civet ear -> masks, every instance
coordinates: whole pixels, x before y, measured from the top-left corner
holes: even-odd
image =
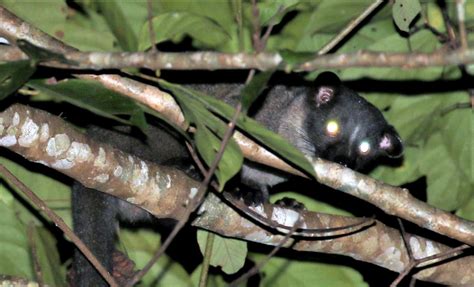
[[[331,102],[336,94],[336,90],[341,84],[340,80],[337,75],[331,72],[324,72],[319,74],[317,78],[315,79],[314,83],[316,90],[314,97],[316,104],[318,107],[325,104]]]

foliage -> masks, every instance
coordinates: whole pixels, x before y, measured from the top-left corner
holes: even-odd
[[[392,184],[401,185],[426,177],[428,203],[472,220],[474,216],[474,153],[473,148],[474,118],[471,110],[456,109],[446,112],[452,105],[469,101],[466,87],[456,87],[462,71],[456,67],[429,67],[409,70],[398,68],[348,68],[335,72],[350,85],[360,81],[374,85],[361,92],[382,110],[404,139],[406,147],[403,163],[397,167],[379,167],[371,175]],[[161,0],[153,2],[151,23],[155,36],[150,36],[146,1],[92,0],[67,1],[60,0],[32,1],[1,0],[0,4],[30,23],[70,45],[83,51],[128,51],[145,50],[156,44],[185,45],[186,48],[227,52],[252,52],[252,21],[253,17],[251,1],[234,0],[209,2]],[[323,0],[267,0],[258,2],[259,20],[264,30],[270,24],[276,25],[265,50],[279,52],[295,59],[313,55],[368,6],[373,0],[347,1]],[[349,53],[364,50],[387,52],[434,52],[443,46],[438,36],[421,25],[426,22],[441,33],[446,32],[441,8],[433,1],[395,1],[398,5],[386,5],[365,21],[344,41],[333,50],[337,53]],[[26,229],[31,221],[34,226],[34,240],[38,247],[46,283],[55,286],[65,283],[65,264],[60,262],[55,242],[62,239],[52,232],[46,218],[33,210],[6,184],[0,190],[0,273],[35,279]],[[90,82],[68,79],[49,86],[43,73],[35,73],[35,79],[26,82],[38,68],[30,61],[0,64],[0,98],[5,98],[23,86],[40,93],[39,98],[47,103],[64,102],[107,118],[145,128],[147,110],[131,101]],[[311,281],[311,286],[366,286],[360,274],[348,267],[278,258],[274,258],[263,269],[262,286],[299,286]],[[178,86],[161,81],[161,85],[173,91],[189,122],[197,127],[195,138],[198,150],[207,164],[212,162],[226,127],[221,118],[230,118],[234,111],[219,101],[187,92]],[[64,180],[42,175],[34,166],[26,170],[24,160],[17,163],[2,158],[3,163],[69,221],[69,195]],[[147,286],[190,286],[194,281],[181,265],[170,257],[163,257],[143,282]],[[142,267],[154,251],[159,240],[158,235],[143,231],[135,233],[124,231],[121,235],[124,249]],[[307,171],[309,167],[298,151],[284,148],[280,138],[254,126],[252,121],[241,116],[239,127]],[[218,168],[217,175],[221,188],[240,169],[243,158],[232,140]],[[347,213],[300,195],[299,200],[319,210]],[[466,0],[466,24],[468,31],[474,29],[474,4]],[[260,87],[259,83],[246,87],[245,108],[253,102]],[[239,247],[220,254],[221,258],[246,255],[246,248]],[[456,19],[455,1],[447,1],[447,10],[451,19]],[[225,286],[225,278],[215,273],[210,285]],[[235,242],[220,238],[222,246],[234,246]],[[227,273],[232,273],[244,263],[240,261]],[[469,33],[468,42],[473,46],[474,33]],[[313,80],[320,71],[315,71],[306,77]],[[259,261],[262,255],[251,255],[250,260]],[[430,83],[436,83],[440,90],[429,89]],[[58,79],[66,77],[58,70]],[[384,83],[393,90],[384,90]],[[52,174],[42,168],[41,173]],[[268,81],[265,74],[261,82]]]

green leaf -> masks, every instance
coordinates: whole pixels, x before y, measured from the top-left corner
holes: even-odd
[[[406,69],[393,67],[381,68],[376,67],[372,68],[361,67],[359,68],[354,68],[344,69],[340,74],[341,78],[348,80],[357,79],[365,77],[370,77],[375,79],[392,80],[433,80],[441,78],[444,70],[443,67],[431,67],[411,69]],[[432,52],[439,48],[440,44],[435,35],[426,30],[422,30],[407,39],[397,34],[392,34],[378,40],[367,47],[368,50],[380,52]]]
[[[468,220],[474,221],[474,194],[471,194],[470,198],[466,201],[464,205],[459,208],[456,213],[456,215],[457,215]],[[474,190],[474,184],[471,184],[469,190]]]
[[[227,274],[233,274],[240,270],[244,265],[247,254],[247,243],[244,241],[229,238],[225,238],[215,234],[212,250],[210,265],[216,267],[221,267],[223,271]],[[206,247],[207,239],[209,232],[201,230],[198,230],[197,235],[198,245],[203,255]]]
[[[219,45],[228,40],[229,40],[229,36],[224,29],[211,19],[205,17],[184,12],[163,13],[151,19],[154,30],[156,44],[164,41],[171,40],[179,41],[186,35],[188,35],[194,39],[205,44],[209,47],[214,47]],[[138,50],[145,50],[151,47],[149,31],[149,24],[145,22],[140,33]]]
[[[395,22],[399,29],[408,33],[410,24],[414,19],[420,12],[421,8],[420,4],[418,0],[396,0],[392,8],[393,14],[393,18]]]
[[[427,174],[428,192],[428,203],[445,210],[450,211],[454,210],[463,205],[473,191],[468,189],[470,185],[469,179],[459,175],[460,171],[459,167],[456,162],[452,160],[443,144],[443,140],[440,134],[438,133],[431,137],[425,146],[424,151],[420,159],[420,171]]]
[[[115,36],[123,50],[128,51],[136,51],[138,38],[137,34],[133,31],[130,24],[136,21],[129,21],[128,16],[133,11],[136,6],[124,6],[121,2],[129,2],[127,1],[107,0],[109,1],[98,1],[97,3],[101,11],[104,15],[107,22],[111,30]],[[143,2],[142,5],[146,5]],[[124,8],[129,8],[125,10]]]
[[[0,274],[7,275],[17,276],[30,279],[33,279],[33,272],[27,236],[27,230],[23,223],[19,220],[11,206],[9,206],[0,201]]]
[[[301,0],[266,0],[262,1],[258,1],[257,4],[259,12],[260,24],[263,27],[270,25],[278,25],[286,14],[291,11],[295,10],[297,5],[300,4]],[[244,3],[245,11],[245,20],[250,24],[253,18],[253,8],[251,3]]]
[[[57,178],[58,175],[49,168],[39,164],[29,162],[25,160],[16,162],[0,156],[0,163],[4,166],[44,201],[51,208],[62,217],[66,223],[71,224],[70,205],[70,185],[61,181],[61,177]],[[26,205],[23,201],[15,199],[12,195],[15,191],[16,187],[11,185],[0,185],[0,201],[13,207],[18,218],[23,222],[29,222],[33,221],[37,224],[42,224],[42,220],[51,221],[47,218],[42,216],[38,219],[38,207],[31,205]],[[18,190],[17,194],[22,194]]]
[[[398,186],[410,182],[412,182],[419,178],[423,175],[419,169],[419,162],[420,161],[416,160],[418,155],[423,152],[422,149],[410,146],[406,146],[404,150],[404,159],[400,166],[396,166],[394,167],[390,166],[382,165],[377,166],[370,174],[371,177],[381,180],[386,183],[391,185]]]
[[[445,23],[440,6],[437,3],[429,2],[425,4],[426,6],[426,17],[429,24],[439,32],[444,33],[446,32],[446,27]]]
[[[258,74],[243,88],[241,92],[242,100],[242,109],[246,115],[251,105],[256,101],[266,87],[269,80],[273,74],[273,71],[263,72]]]
[[[134,101],[128,98],[107,89],[97,82],[91,81],[70,79],[53,84],[49,84],[44,80],[36,80],[30,81],[27,85],[32,88],[37,90],[51,97],[55,100],[64,101],[88,110],[93,113],[112,119],[125,124],[135,124],[144,131],[146,130],[146,124],[143,120],[143,111]],[[122,119],[119,115],[131,116],[130,120]]]
[[[353,269],[348,267],[322,263],[318,263],[309,261],[299,261],[276,257],[272,257],[268,263],[259,271],[265,275],[261,278],[260,286],[265,287],[269,286],[276,287],[298,286],[301,287],[324,287],[328,286],[349,287],[368,287],[368,285],[363,279],[362,275]],[[251,254],[251,258],[259,263],[265,257],[262,255]]]
[[[109,27],[103,16],[98,14],[96,11],[86,8],[87,14],[79,13],[74,13],[68,17],[64,29],[64,33],[62,40],[66,43],[82,51],[108,51],[106,52],[120,51],[119,46],[115,37]]]
[[[176,98],[182,109],[186,119],[197,127],[195,135],[196,144],[198,151],[208,166],[212,164],[221,145],[222,140],[227,129],[227,125],[219,118],[209,112],[204,102],[200,100],[200,96],[191,90],[160,80],[160,85],[171,91]],[[227,181],[238,173],[243,163],[243,156],[236,142],[231,138],[228,143],[216,170],[216,175],[218,179],[221,191]]]
[[[19,61],[11,62],[0,64],[0,100],[5,98],[14,92],[18,89],[32,76],[36,69],[32,62],[28,60],[23,60]]]
[[[141,230],[137,232],[121,229],[119,235],[121,245],[124,251],[136,264],[138,269],[142,269],[149,261],[153,256],[158,248],[157,243],[160,242],[160,237],[156,232]],[[184,268],[165,254],[160,257],[160,258],[153,266],[137,286],[145,286],[149,287],[156,286],[193,286],[189,275]]]

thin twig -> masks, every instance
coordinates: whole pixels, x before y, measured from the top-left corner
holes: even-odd
[[[91,252],[88,248],[82,241],[67,225],[57,214],[53,211],[32,191],[16,177],[6,168],[0,163],[0,173],[10,182],[15,186],[42,211],[46,214],[63,233],[68,236],[75,245],[91,263],[101,275],[107,282],[110,286],[115,287],[119,287],[115,280],[110,274]]]
[[[261,44],[261,39],[260,37],[261,33],[261,29],[259,17],[260,14],[256,0],[252,0],[251,2],[252,6],[252,25],[253,31],[252,35],[253,43],[254,48],[257,53],[262,51],[263,49],[262,45]]]
[[[402,221],[401,219],[397,217],[397,221],[399,225],[403,241],[409,257],[414,259],[413,252],[409,243],[408,234],[407,234]]]
[[[217,168],[219,162],[222,157],[226,147],[234,132],[237,120],[242,108],[240,102],[237,106],[234,114],[223,137],[220,147],[217,153],[213,163],[208,171],[202,185],[208,186],[212,177],[212,176]],[[210,256],[212,255],[212,246],[214,239],[215,235],[212,233],[208,233],[206,246],[204,254],[205,254],[205,260],[203,261],[202,266],[199,287],[205,287],[207,284],[208,273],[210,260]]]
[[[461,49],[463,50],[467,50],[468,48],[467,40],[467,36],[465,24],[465,0],[456,0],[456,7],[458,22],[459,33],[460,39]]]
[[[378,6],[384,2],[383,0],[376,0],[376,1],[366,8],[358,17],[353,20],[341,31],[328,43],[322,48],[317,52],[317,55],[321,55],[325,54],[335,47],[341,41],[354,29],[365,19],[375,10]]]
[[[152,0],[147,0],[147,4],[148,20],[148,25],[151,44],[151,51],[152,53],[156,53],[157,52],[156,43],[156,36],[154,32],[154,29],[152,21],[153,19]]]
[[[208,275],[212,253],[215,236],[215,234],[211,232],[208,232],[204,254],[204,259],[202,263],[202,265],[199,282],[199,287],[203,287],[207,286]]]

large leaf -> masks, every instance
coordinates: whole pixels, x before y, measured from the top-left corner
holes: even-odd
[[[256,101],[266,87],[267,83],[272,75],[274,71],[269,71],[267,72],[263,72],[256,75],[251,81],[251,82],[244,87],[241,92],[242,100],[242,109],[246,114],[252,104]]]
[[[364,282],[363,277],[353,269],[348,267],[307,261],[299,261],[276,257],[274,257],[259,271],[264,274],[260,286],[265,287],[284,287],[289,286],[310,287],[324,287],[328,286],[349,287],[368,287],[368,284]],[[265,257],[261,255],[252,255],[251,257],[257,262],[261,261]]]
[[[394,80],[433,80],[441,78],[443,74],[443,67],[430,67],[413,69],[391,68],[364,68],[356,68],[344,69],[339,76],[344,79],[358,79],[364,77],[370,77],[375,79]],[[407,38],[405,38],[397,34],[389,34],[368,46],[365,48],[368,50],[380,52],[432,52],[441,46],[435,35],[430,32],[431,31],[423,30]]]
[[[214,233],[215,238],[214,238],[210,262],[210,266],[219,267],[227,274],[233,274],[240,270],[244,265],[247,254],[247,243],[244,241],[235,239],[227,238],[222,237]],[[203,255],[206,247],[207,239],[209,232],[201,230],[198,230],[197,236],[198,244]]]
[[[121,2],[129,2],[127,1],[107,0],[109,1],[99,1],[97,2],[111,30],[117,39],[119,44],[123,50],[130,51],[137,51],[137,41],[138,37],[131,27],[131,23],[136,23],[139,21],[129,21],[128,15],[133,12],[135,7],[141,7],[136,5],[132,6],[128,5],[124,6]],[[143,5],[146,3],[142,3],[142,7]]]
[[[371,1],[354,1],[350,3],[343,1],[323,0],[319,5],[309,4],[307,9],[300,11],[291,22],[286,25],[281,33],[271,37],[268,45],[270,49],[275,50],[286,49],[297,52],[315,52],[328,42],[332,37],[348,24],[350,20],[358,16],[367,6],[371,4]]]
[[[216,155],[220,148],[222,140],[227,129],[227,125],[220,119],[207,110],[206,106],[194,96],[191,91],[181,87],[164,81],[160,81],[161,85],[173,92],[184,113],[186,119],[197,127],[195,135],[196,145],[199,152],[208,166],[214,162]],[[236,174],[237,174],[243,163],[243,156],[236,142],[231,138],[228,143],[220,160],[215,173],[219,181],[221,191],[226,182]]]
[[[55,100],[64,101],[88,110],[96,114],[119,121],[126,124],[132,124],[144,130],[146,129],[146,123],[143,111],[134,101],[119,94],[109,90],[98,83],[91,81],[71,79],[52,84],[48,84],[45,80],[34,80],[29,82],[28,86],[39,91]],[[129,116],[129,119],[124,119],[118,116],[123,115]]]
[[[396,0],[393,6],[393,19],[400,30],[407,32],[409,31],[409,25],[420,12],[421,10],[421,6],[418,0]]]
[[[57,246],[57,241],[47,229],[43,227],[31,227],[34,228],[32,238],[37,250],[37,254],[36,254],[45,282],[46,283],[52,286],[66,286],[66,267],[61,264],[60,254],[59,254]]]
[[[19,88],[32,76],[36,69],[32,62],[28,60],[23,60],[19,61],[11,62],[0,64],[0,100],[5,98],[14,92]]]
[[[108,25],[104,17],[93,10],[87,10],[87,14],[79,13],[74,13],[68,17],[64,29],[64,35],[62,39],[64,42],[82,51],[103,51],[112,52],[121,50],[119,45],[117,45],[117,40]]]
[[[152,23],[155,35],[155,44],[170,40],[181,40],[185,35],[189,35],[194,39],[210,47],[215,47],[229,40],[229,36],[224,29],[211,19],[201,16],[185,12],[173,12],[158,15],[152,19]],[[149,34],[149,24],[145,23],[140,31],[138,50],[147,50],[151,45],[151,38]]]
[[[33,279],[33,272],[28,243],[27,234],[27,230],[23,223],[18,219],[13,209],[0,200],[0,274],[17,276],[25,278]]]

